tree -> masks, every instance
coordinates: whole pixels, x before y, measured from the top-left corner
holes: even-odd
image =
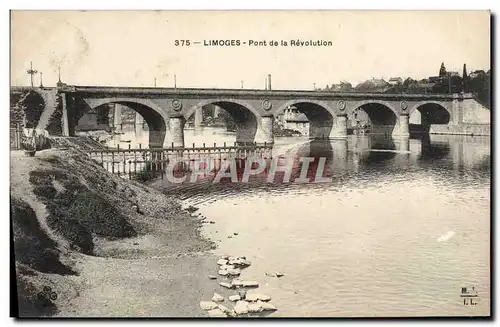
[[[341,91],[349,91],[353,89],[351,88],[353,88],[351,83],[345,81],[341,81],[340,86]]]
[[[406,91],[414,85],[418,83],[418,82],[410,77],[407,77],[403,82],[402,87],[403,91]]]
[[[468,92],[468,79],[466,65],[464,62],[463,69],[462,79],[463,85],[463,90],[464,92]]]
[[[441,64],[441,66],[439,72],[439,76],[441,77],[445,77],[447,74],[447,72],[443,61]]]

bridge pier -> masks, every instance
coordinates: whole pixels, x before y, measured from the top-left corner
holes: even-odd
[[[122,124],[121,105],[116,103],[115,103],[113,107],[113,119],[114,131],[118,133],[121,133],[122,129]]]
[[[410,134],[409,133],[409,115],[407,114],[401,114],[398,118],[398,120],[392,134],[393,137],[404,138],[408,138]]]
[[[175,148],[179,148],[184,147],[184,124],[185,122],[183,117],[181,116],[171,116],[169,119],[169,128],[171,139],[169,146],[172,146],[172,142]]]
[[[255,142],[259,144],[274,144],[274,140],[273,123],[274,117],[272,116],[263,116],[260,121],[260,125],[258,127],[257,134],[256,132]]]
[[[336,120],[333,125],[330,133],[329,138],[347,138],[347,115],[337,115]]]
[[[194,122],[194,126],[195,128],[200,127],[203,121],[203,110],[201,106],[200,108],[196,109],[195,113]]]
[[[343,172],[347,169],[348,165],[348,139],[338,139],[331,142],[332,149],[333,155],[331,160],[330,167],[331,171],[336,172]]]
[[[141,143],[143,136],[143,124],[144,120],[142,116],[138,113],[136,111],[135,118],[135,132],[136,142]]]
[[[214,104],[213,118],[218,118],[220,114],[222,109],[219,106],[215,105]]]
[[[70,136],[69,125],[68,113],[67,102],[67,97],[66,93],[62,93],[61,95],[62,113],[62,136]]]

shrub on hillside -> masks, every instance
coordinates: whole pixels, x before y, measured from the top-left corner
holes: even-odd
[[[72,270],[60,262],[59,257],[60,253],[57,247],[56,242],[49,238],[42,229],[38,221],[34,210],[25,202],[12,196],[11,201],[11,215],[13,231],[14,249],[15,260],[32,268],[41,272],[63,274],[74,274]]]
[[[72,247],[88,254],[93,254],[94,246],[92,235],[96,235],[112,239],[137,236],[137,233],[117,207],[103,194],[90,189],[83,185],[79,178],[69,173],[59,169],[49,169],[30,172],[30,181],[34,186],[34,193],[45,204],[50,214],[47,219],[49,226],[69,241]],[[64,188],[57,190],[54,186],[55,180]]]

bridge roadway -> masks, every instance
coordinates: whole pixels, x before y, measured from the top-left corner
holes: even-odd
[[[87,86],[76,86],[61,84],[54,90],[58,95],[62,104],[62,117],[63,135],[74,135],[74,131],[79,119],[87,112],[107,103],[116,103],[124,105],[136,111],[148,123],[150,147],[160,147],[174,143],[175,147],[184,147],[183,127],[186,120],[203,107],[212,104],[216,105],[226,110],[236,123],[237,129],[236,142],[241,143],[265,143],[270,144],[274,143],[273,126],[274,119],[290,106],[294,106],[308,118],[310,127],[310,138],[345,138],[347,134],[347,120],[354,115],[357,109],[363,109],[368,115],[372,123],[374,133],[382,133],[405,138],[409,137],[409,116],[417,110],[421,113],[423,129],[433,124],[460,125],[461,106],[464,100],[474,98],[469,94],[402,94],[339,92],[292,90],[225,89],[131,87]]]

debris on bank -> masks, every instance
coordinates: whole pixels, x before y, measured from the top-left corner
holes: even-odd
[[[201,309],[205,310],[210,317],[218,318],[227,317],[244,317],[259,316],[265,314],[269,314],[278,310],[271,302],[271,296],[265,294],[255,293],[247,293],[248,289],[254,289],[259,287],[258,281],[240,279],[241,270],[250,266],[251,262],[244,257],[223,256],[216,261],[219,266],[218,274],[225,279],[219,283],[222,289],[236,290],[237,294],[229,295],[227,305],[223,305],[219,302],[224,302],[225,298],[221,295],[215,292],[214,293],[211,301],[201,301],[200,304]],[[274,276],[283,276],[283,273],[276,272]],[[208,276],[212,280],[213,275]]]

